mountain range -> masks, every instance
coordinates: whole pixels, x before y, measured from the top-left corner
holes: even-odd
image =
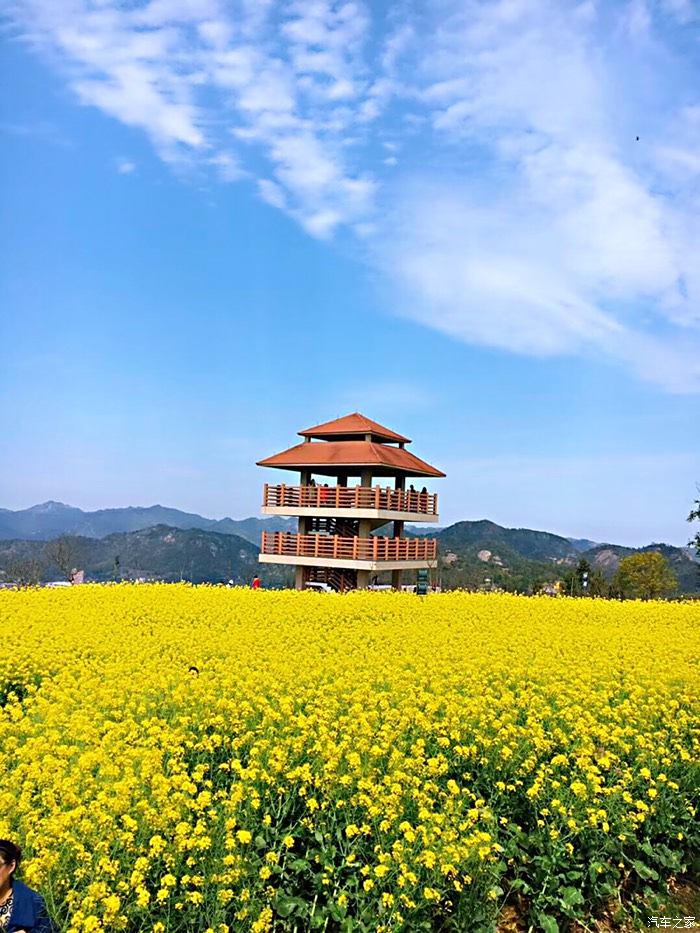
[[[32,567],[41,580],[58,579],[61,574],[50,541],[68,538],[71,564],[84,569],[89,580],[133,579],[190,580],[194,582],[233,580],[238,583],[247,583],[258,568],[257,557],[261,530],[296,530],[296,520],[283,518],[211,519],[158,505],[86,512],[54,501],[20,511],[0,510],[0,580],[10,578],[15,567]],[[565,537],[542,531],[506,528],[486,520],[460,522],[428,532],[439,541],[440,561],[437,570],[444,588],[493,586],[528,592],[543,584],[569,575],[582,558],[609,580],[622,558],[638,551],[659,550],[667,559],[679,582],[678,593],[700,593],[700,566],[692,549],[656,543],[637,549]],[[290,585],[293,572],[284,566],[265,565],[263,574],[268,586]],[[425,526],[416,527],[412,533],[426,534]]]
[[[237,585],[248,584],[260,570],[258,562],[258,547],[240,536],[197,529],[184,529],[162,525],[131,532],[114,533],[99,539],[80,536],[68,536],[48,541],[30,540],[0,540],[0,581],[24,582],[64,580],[72,567],[84,569],[87,580],[101,582],[117,580],[158,580],[170,582],[185,580],[197,583],[233,581]],[[264,569],[267,585],[274,587],[291,585],[294,573],[289,567],[273,565]]]
[[[66,535],[100,539],[116,533],[139,531],[159,525],[183,529],[200,529],[223,534],[237,535],[255,544],[259,543],[261,530],[293,530],[297,523],[289,519],[275,518],[264,520],[256,518],[237,520],[226,518],[218,520],[205,518],[200,515],[158,505],[146,507],[133,507],[106,509],[88,512],[53,500],[23,510],[13,511],[0,508],[0,540],[47,540]]]

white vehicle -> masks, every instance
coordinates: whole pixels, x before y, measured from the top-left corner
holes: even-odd
[[[305,589],[315,591],[315,592],[330,593],[334,592],[333,588],[329,584],[322,582],[310,581],[305,584]]]

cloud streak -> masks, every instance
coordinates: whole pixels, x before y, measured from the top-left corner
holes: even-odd
[[[361,0],[238,0],[154,0],[124,4],[111,0],[14,0],[9,10],[19,37],[61,71],[77,100],[147,134],[162,159],[178,168],[204,170],[227,183],[243,181],[265,203],[292,216],[312,237],[328,239],[344,230],[354,233],[367,260],[393,284],[395,309],[456,339],[538,357],[567,354],[599,357],[674,392],[700,391],[700,158],[700,103],[698,70],[683,50],[699,38],[698,21],[686,0],[635,1],[610,8],[591,1],[555,3],[548,0],[448,0],[426,7],[407,4],[385,16]]]

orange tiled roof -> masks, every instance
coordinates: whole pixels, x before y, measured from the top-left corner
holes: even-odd
[[[382,440],[389,441],[410,443],[410,439],[403,436],[383,426],[359,413],[355,412],[346,416],[298,432],[300,436],[317,438],[332,437],[339,440],[339,435],[348,439],[359,436],[363,439],[366,434],[370,434],[375,438]]]
[[[304,442],[258,462],[257,465],[283,469],[298,470],[304,467],[318,473],[334,475],[345,467],[370,467],[375,475],[386,475],[401,474],[409,476],[422,476],[445,477],[444,473],[414,455],[405,449],[366,441],[353,441]]]

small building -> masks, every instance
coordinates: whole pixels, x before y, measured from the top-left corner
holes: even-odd
[[[422,487],[419,492],[409,480],[425,481],[446,475],[405,449],[412,441],[356,412],[344,417],[300,431],[303,442],[258,462],[259,466],[292,471],[299,474],[298,484],[264,485],[263,514],[298,517],[298,532],[263,532],[259,562],[285,564],[296,566],[295,587],[302,590],[309,582],[324,583],[338,591],[367,587],[378,573],[392,571],[392,587],[400,590],[402,571],[436,568],[437,560],[437,540],[427,537],[405,538],[404,523],[439,522],[437,495]],[[391,524],[391,534],[381,536],[372,532]]]

